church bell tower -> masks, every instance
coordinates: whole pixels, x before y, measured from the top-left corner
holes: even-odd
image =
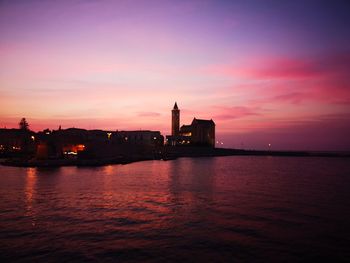
[[[180,118],[180,109],[179,111],[176,101],[172,110],[172,136],[178,136],[179,134]]]

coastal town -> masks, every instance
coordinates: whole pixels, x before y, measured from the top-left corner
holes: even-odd
[[[180,126],[180,110],[176,102],[171,112],[171,135],[163,136],[160,131],[144,130],[89,130],[78,128],[72,128],[62,129],[60,125],[56,130],[47,129],[37,132],[31,131],[27,122],[24,117],[20,122],[18,129],[0,129],[0,152],[2,157],[21,157],[21,164],[45,164],[47,160],[55,164],[75,164],[77,159],[81,162],[91,164],[95,163],[98,164],[108,162],[120,162],[128,160],[151,159],[160,159],[169,158],[179,152],[186,153],[210,153],[215,146],[215,124],[213,120],[206,120],[194,118],[190,125],[184,125]]]
[[[71,166],[71,165],[86,166],[97,166],[109,164],[123,164],[146,160],[169,160],[181,157],[206,157],[240,155],[285,156],[335,156],[349,157],[349,153],[291,151],[272,151],[219,148],[215,146],[215,122],[211,120],[193,118],[191,124],[180,125],[180,110],[176,102],[171,111],[171,135],[163,136],[160,131],[144,130],[89,130],[78,128],[72,128],[62,129],[60,125],[56,130],[47,129],[37,132],[31,131],[25,117],[20,120],[18,129],[0,129],[0,163],[4,165],[32,167]]]

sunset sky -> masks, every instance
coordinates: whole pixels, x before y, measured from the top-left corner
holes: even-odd
[[[117,130],[145,129],[160,130],[164,135],[170,133],[171,108],[176,100],[181,111],[181,124],[189,124],[194,117],[215,120],[217,139],[229,147],[265,149],[270,142],[272,149],[311,150],[350,150],[350,4],[346,1],[205,1],[110,1],[106,0],[68,1],[10,1],[0,1],[0,127],[16,128],[21,117],[26,117],[32,129],[36,131],[46,128],[52,129],[74,127]]]

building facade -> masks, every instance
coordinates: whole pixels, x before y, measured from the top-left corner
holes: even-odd
[[[215,124],[213,120],[206,120],[194,118],[190,125],[183,125],[179,129],[180,123],[180,111],[178,107],[176,101],[172,111],[172,135],[166,137],[166,144],[171,146],[182,145],[189,145],[215,147]]]
[[[215,146],[215,124],[213,120],[203,120],[194,118],[191,124],[191,143],[195,145],[205,145],[213,147]]]

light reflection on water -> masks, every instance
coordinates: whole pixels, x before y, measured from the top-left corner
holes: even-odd
[[[68,167],[49,169],[0,167],[0,259],[10,260],[41,261],[51,260],[56,261],[104,261],[127,260],[181,261],[185,260],[218,261],[239,260],[248,261],[260,259],[286,260],[349,259],[350,209],[350,168],[347,159],[327,158],[232,157],[184,159],[170,161],[149,161],[130,164],[88,168]]]
[[[35,185],[37,177],[36,172],[37,172],[35,168],[28,168],[26,172],[26,187],[25,191],[26,205],[26,211],[25,215],[32,219],[32,225],[35,226],[35,212],[32,205],[34,196],[35,194]]]

